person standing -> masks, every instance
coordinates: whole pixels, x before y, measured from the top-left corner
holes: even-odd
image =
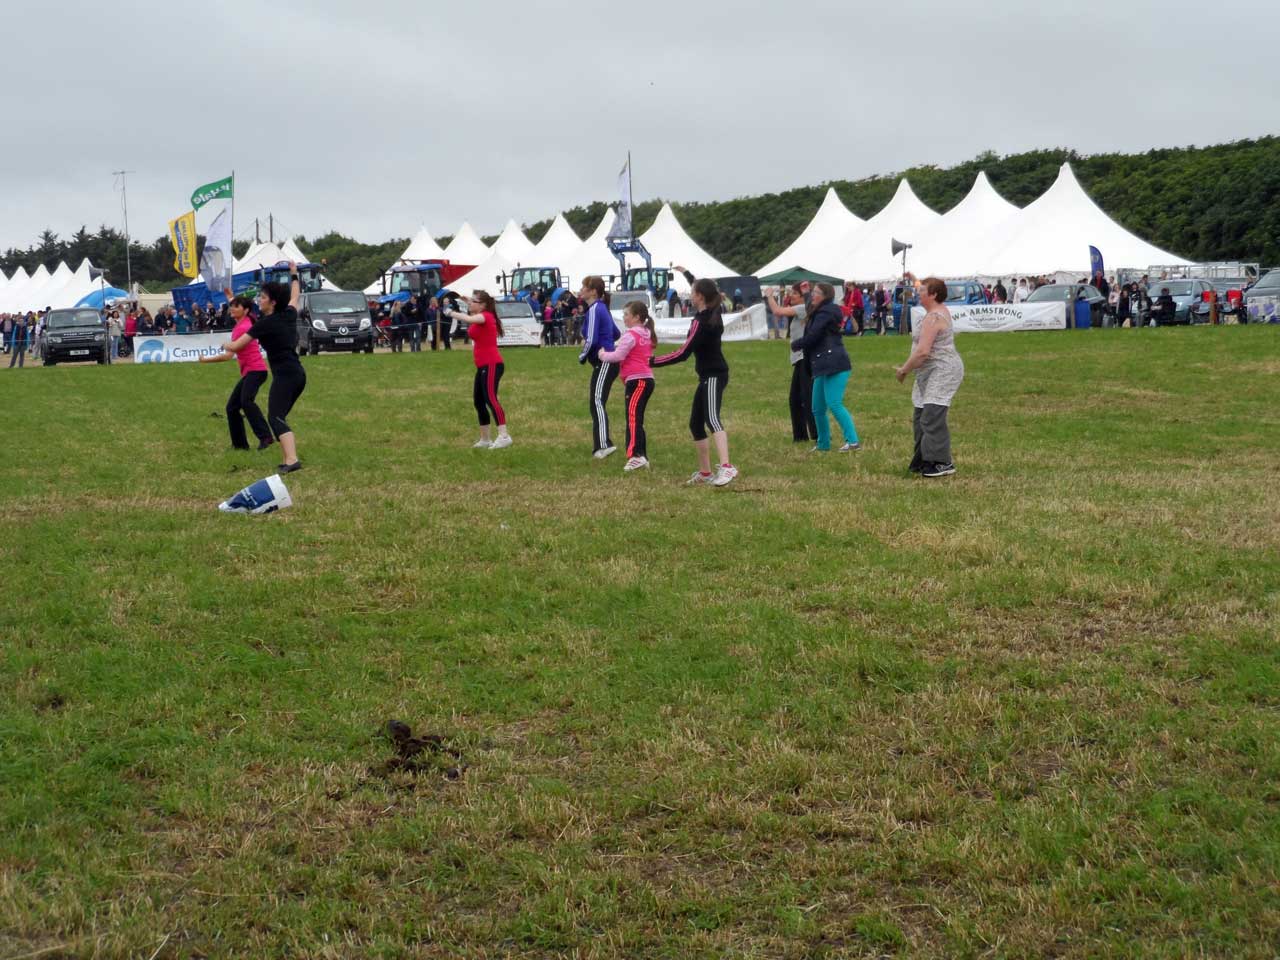
[[[1030,294],[1025,278],[1019,278],[1012,299],[1014,304],[1026,301]]]
[[[256,395],[268,378],[268,368],[258,343],[252,341],[238,353],[225,349],[221,354],[211,357],[200,356],[198,363],[224,362],[234,359],[239,363],[240,377],[232,391],[225,408],[232,449],[250,450],[244,424],[245,417],[259,442],[257,450],[264,450],[274,442],[271,431],[256,401]],[[248,333],[254,323],[251,314],[252,302],[247,296],[233,296],[229,289],[227,293],[230,303],[230,313],[235,322],[231,333],[233,341]]]
[[[997,278],[996,282],[992,289],[992,303],[1001,304],[1007,303],[1008,299],[1008,292],[1001,278]]]
[[[794,443],[817,441],[818,434],[812,411],[812,375],[808,360],[802,350],[791,349],[790,360],[792,372],[789,403]],[[804,333],[807,311],[799,284],[794,284],[785,304],[780,304],[769,294],[767,301],[770,312],[786,323],[785,332],[788,343]]]
[[[457,309],[459,305],[455,296],[453,299],[437,300],[437,318],[435,335],[444,350],[451,350],[453,321],[450,313],[450,309]]]
[[[625,331],[613,351],[600,350],[600,361],[620,365],[620,374],[624,381],[626,412],[626,455],[628,459],[623,469],[627,472],[650,467],[647,457],[647,439],[644,427],[645,409],[656,387],[650,363],[657,338],[654,322],[645,304],[639,301],[627,303],[624,313]]]
[[[686,339],[679,349],[652,361],[655,368],[682,362],[693,354],[699,383],[694,393],[689,424],[698,460],[698,470],[687,480],[688,485],[710,484],[719,487],[728,486],[739,474],[729,459],[728,438],[720,418],[722,397],[729,381],[729,367],[723,355],[721,343],[723,335],[722,296],[715,282],[707,278],[695,279],[693,275],[682,267],[676,267],[692,287],[691,299],[695,312]],[[720,465],[712,474],[707,426],[716,445]]]
[[[406,308],[408,312],[408,329],[411,353],[421,352],[422,326],[426,319],[426,312],[425,305],[417,295],[412,295]]]
[[[122,332],[122,325],[117,311],[113,311],[108,321],[109,358],[109,362],[114,362],[118,360],[120,355],[120,343]]]
[[[138,323],[137,313],[133,311],[129,311],[126,315],[123,330],[123,336],[125,345],[130,356],[133,356],[134,350],[134,339],[137,333]]]
[[[591,364],[588,397],[593,426],[593,458],[604,459],[617,449],[610,438],[607,405],[611,388],[618,375],[618,364],[601,361],[600,352],[614,350],[619,333],[610,311],[608,297],[603,279],[598,276],[587,276],[583,281],[579,297],[586,306],[583,330],[583,348],[578,359],[580,364]]]
[[[473,346],[473,359],[476,369],[473,385],[473,399],[481,435],[473,447],[477,449],[501,449],[512,446],[513,441],[508,432],[506,414],[498,398],[498,391],[505,367],[497,342],[504,332],[494,299],[487,291],[475,290],[469,302],[469,314],[446,310],[442,312],[466,325],[466,329]],[[498,437],[490,439],[490,412],[497,425]]]
[[[279,473],[285,474],[301,469],[302,465],[298,459],[295,434],[286,419],[306,387],[306,374],[296,352],[297,332],[297,309],[300,296],[300,284],[296,262],[288,263],[291,280],[289,287],[276,281],[263,284],[258,299],[260,318],[226,346],[226,350],[237,355],[256,340],[265,351],[272,377],[268,400],[267,424],[283,450],[284,462],[277,467]]]
[[[13,368],[16,364],[19,368],[23,368],[27,344],[28,327],[26,318],[22,315],[15,315],[5,321],[10,325],[9,344],[11,354],[8,368]]]
[[[908,272],[908,279],[915,285],[918,297],[926,312],[923,322],[912,326],[913,349],[907,360],[896,371],[897,380],[902,383],[909,372],[916,371],[912,393],[913,411],[914,455],[909,469],[930,479],[955,474],[956,468],[952,457],[950,432],[947,420],[950,405],[963,380],[964,365],[955,345],[952,318],[946,305],[947,287],[941,279],[930,277],[921,282]]]
[[[439,347],[436,330],[440,318],[439,301],[434,297],[429,297],[423,315],[424,332],[430,343],[431,351],[436,351]]]
[[[839,452],[853,452],[860,449],[860,441],[852,418],[842,401],[851,373],[852,365],[842,338],[843,316],[841,308],[835,301],[835,292],[832,284],[816,283],[810,293],[809,316],[803,334],[791,341],[792,350],[802,350],[812,370],[812,411],[817,431],[816,451],[830,451],[831,440],[828,411],[834,416],[840,426],[845,442]]]

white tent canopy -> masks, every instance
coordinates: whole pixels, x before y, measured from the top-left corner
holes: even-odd
[[[445,259],[445,253],[426,226],[423,224],[402,253],[398,260],[422,260]]]
[[[500,292],[501,285],[494,279],[500,274],[509,273],[516,265],[500,253],[492,252],[473,270],[446,285],[449,289],[460,294],[469,294],[476,289],[485,290],[497,297]]]
[[[608,246],[606,239],[616,220],[616,213],[612,208],[608,208],[598,226],[573,255],[559,265],[563,275],[568,277],[572,285],[579,286],[583,278],[592,275],[607,276],[616,274],[618,270],[617,259]]]
[[[291,258],[287,256],[281,246],[271,241],[262,241],[251,246],[242,257],[235,260],[233,266],[233,272],[238,273],[263,267],[272,266],[282,261],[286,261]]]
[[[668,203],[664,204],[653,224],[639,239],[649,251],[655,266],[672,265],[684,266],[697,277],[717,277],[734,275],[735,271],[726,266],[707,253],[685,232]],[[682,293],[687,291],[688,285],[683,276],[675,275],[672,282]]]
[[[459,228],[457,232],[444,251],[444,258],[453,263],[463,265],[480,264],[488,257],[490,250],[483,242],[469,222],[464,222]]]
[[[533,243],[527,238],[514,219],[509,219],[491,249],[495,253],[517,264],[533,265],[531,261],[535,248]]]
[[[1136,236],[1109,218],[1082,189],[1069,164],[1064,163],[1054,184],[1041,196],[1021,211],[1016,227],[1000,237],[983,254],[982,274],[995,276],[1066,271],[1088,276],[1090,269],[1089,245],[1100,249],[1109,271],[1121,267],[1144,268],[1153,264],[1184,265],[1190,262],[1157,248]]]
[[[4,297],[0,301],[0,311],[9,312],[43,309],[48,303],[40,298],[43,290],[47,287],[51,274],[41,262],[23,284],[7,288]]]
[[[864,225],[865,221],[850,212],[837,195],[834,188],[829,187],[822,203],[811,221],[797,238],[780,254],[757,271],[757,275],[763,276],[796,267],[802,267],[812,270],[817,269],[814,264],[828,260],[832,248],[851,233]]]
[[[943,277],[973,276],[982,273],[984,256],[993,243],[1003,239],[1016,230],[1023,211],[996,192],[984,172],[979,172],[968,195],[914,243],[914,247],[908,254],[908,267],[920,276],[935,275]]]
[[[559,267],[563,269],[564,264],[571,260],[583,246],[583,242],[577,235],[562,214],[557,214],[552,224],[543,237],[535,246],[532,256],[531,265]]]
[[[813,267],[821,272],[860,281],[881,279],[897,275],[901,267],[890,252],[892,239],[914,244],[942,218],[939,214],[923,204],[915,195],[907,180],[903,178],[890,202],[862,226],[852,231],[835,247],[829,260]]]

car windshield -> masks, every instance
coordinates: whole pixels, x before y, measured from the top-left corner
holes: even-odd
[[[326,292],[312,295],[308,300],[313,313],[338,314],[354,314],[363,312],[368,308],[363,294],[355,293]]]
[[[946,302],[950,303],[966,302],[972,289],[969,284],[948,284],[948,296]]]
[[[1269,272],[1260,280],[1256,283],[1251,292],[1268,292],[1280,290],[1280,269],[1274,269]]]
[[[513,302],[497,302],[497,315],[499,319],[530,319],[533,315],[532,308],[527,302],[521,301]]]
[[[1027,302],[1038,302],[1067,301],[1071,299],[1076,288],[1069,285],[1059,285],[1053,284],[1039,287],[1028,296]]]
[[[49,314],[46,325],[48,329],[54,329],[93,326],[99,326],[101,322],[98,312],[93,310],[74,310],[72,311],[54,311]]]
[[[1158,295],[1167,290],[1170,296],[1177,297],[1183,297],[1192,295],[1193,291],[1193,284],[1191,281],[1181,280],[1176,281],[1170,280],[1153,284],[1150,292]]]
[[[610,306],[611,312],[623,312],[630,302],[639,302],[645,305],[648,311],[652,314],[654,310],[653,296],[646,290],[639,291],[618,291],[611,295]]]
[[[512,272],[512,290],[542,287],[550,291],[556,287],[554,272],[548,269],[534,268],[519,268]]]

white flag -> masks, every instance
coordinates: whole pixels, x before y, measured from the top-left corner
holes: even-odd
[[[608,239],[622,239],[629,240],[633,239],[632,216],[632,197],[631,192],[630,159],[628,154],[628,158],[618,177],[618,184],[619,204],[615,221],[608,235]]]
[[[232,267],[234,258],[232,252],[232,229],[229,203],[215,218],[207,230],[205,245],[201,258],[200,269],[204,280],[211,290],[220,291],[232,287]]]

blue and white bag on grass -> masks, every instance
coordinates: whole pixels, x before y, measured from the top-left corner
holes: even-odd
[[[223,512],[262,515],[292,506],[291,497],[281,477],[276,474],[247,486],[219,505],[218,509]]]

